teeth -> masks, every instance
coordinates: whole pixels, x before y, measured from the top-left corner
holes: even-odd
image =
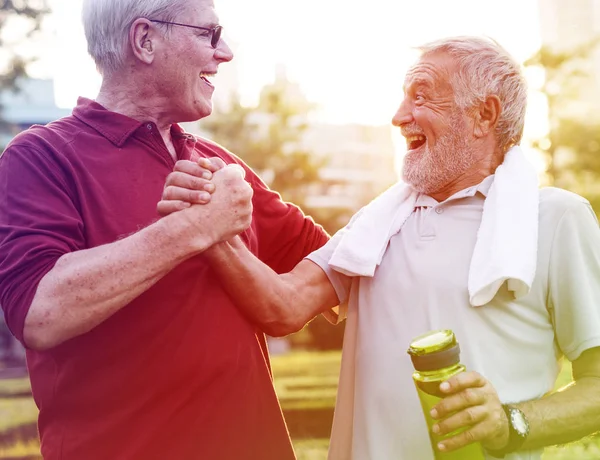
[[[415,136],[410,136],[406,138],[406,141],[410,143],[413,142],[419,141],[423,141],[425,140],[425,136],[419,135]]]
[[[213,73],[204,73],[204,72],[200,74],[200,77],[209,78],[214,77],[215,74]]]

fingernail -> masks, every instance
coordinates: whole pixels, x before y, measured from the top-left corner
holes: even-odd
[[[204,190],[206,190],[208,192],[214,192],[215,188],[215,185],[211,183],[212,184],[208,184],[204,185]]]
[[[450,386],[448,382],[444,382],[440,385],[440,389],[443,391],[448,391],[450,388]]]
[[[439,425],[435,424],[434,426],[433,424],[432,430],[435,434],[439,434],[440,430]]]
[[[436,409],[432,409],[430,412],[431,417],[435,419],[437,419],[438,415],[438,413]]]
[[[202,178],[207,179],[205,180],[210,180],[212,177],[212,173],[208,171],[204,171],[202,174]]]
[[[444,451],[446,450],[446,446],[442,443],[439,443],[437,446],[440,451]]]
[[[202,201],[206,201],[210,200],[210,194],[205,192],[201,192],[200,194],[200,198]]]

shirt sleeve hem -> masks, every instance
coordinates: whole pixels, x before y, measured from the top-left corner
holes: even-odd
[[[323,259],[319,254],[317,250],[309,255],[305,258],[316,264],[325,272],[336,292],[337,297],[340,301],[340,305],[326,311],[322,313],[326,320],[332,324],[336,325],[346,319],[347,313],[347,299],[348,293],[338,277],[333,273],[333,269],[329,266],[328,261]]]
[[[564,351],[565,356],[572,362],[579,358],[583,352],[592,348],[600,347],[600,336],[591,338],[579,344],[575,347],[570,348]]]

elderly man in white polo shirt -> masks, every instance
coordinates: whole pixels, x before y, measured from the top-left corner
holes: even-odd
[[[412,338],[431,329],[453,329],[461,344],[462,360],[469,370],[441,384],[446,396],[436,407],[434,431],[442,435],[467,428],[435,448],[449,452],[472,442],[480,442],[489,456],[517,459],[540,459],[543,446],[569,442],[600,430],[600,233],[595,215],[586,199],[556,188],[538,189],[536,174],[518,146],[522,136],[526,103],[526,86],[519,66],[497,43],[474,37],[455,37],[423,46],[421,57],[408,72],[404,84],[405,97],[392,121],[408,140],[402,182],[395,185],[363,209],[330,242],[297,265],[290,273],[278,275],[251,255],[238,239],[221,245],[206,253],[239,306],[270,335],[284,335],[297,330],[320,312],[334,322],[347,318],[341,373],[329,458],[333,460],[429,460],[435,458],[411,376],[413,369],[406,351]],[[563,355],[572,362],[575,383],[563,391],[551,395]]]

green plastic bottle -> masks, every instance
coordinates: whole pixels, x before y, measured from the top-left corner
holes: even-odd
[[[456,374],[465,371],[465,366],[460,363],[460,349],[454,334],[451,330],[440,330],[429,332],[414,339],[411,344],[408,352],[411,357],[415,370],[413,378],[427,423],[430,437],[436,460],[485,460],[483,449],[479,443],[474,443],[452,452],[441,452],[436,447],[439,442],[460,432],[458,431],[443,436],[435,435],[432,431],[432,426],[437,422],[429,416],[431,409],[442,399],[443,395],[439,389],[440,384]]]

